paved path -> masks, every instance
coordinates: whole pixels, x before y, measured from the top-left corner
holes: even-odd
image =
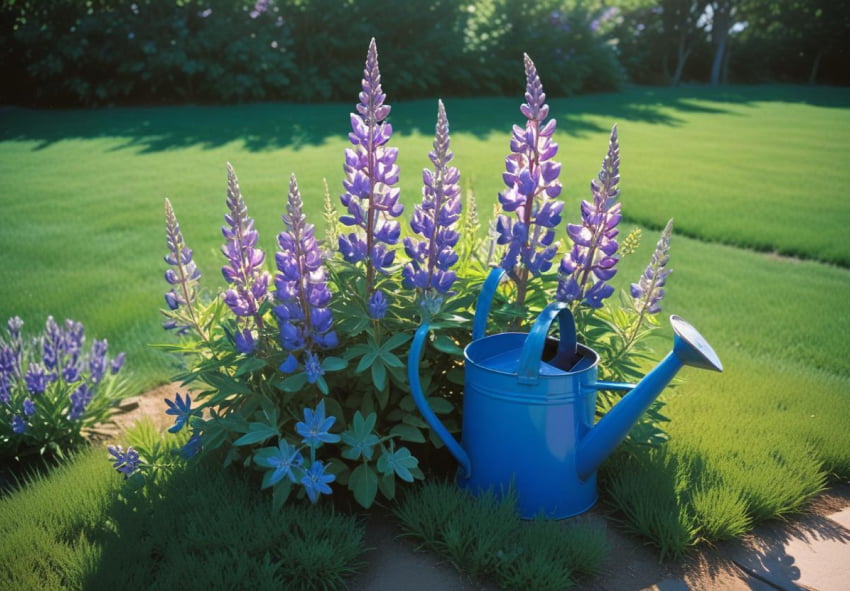
[[[850,591],[850,485],[837,485],[813,505],[813,512],[797,515],[787,521],[772,521],[760,526],[743,540],[723,543],[711,548],[702,548],[680,563],[659,563],[656,552],[611,525],[598,509],[578,518],[595,522],[605,528],[611,549],[600,576],[579,582],[574,589],[582,591]],[[367,564],[350,586],[353,591],[497,591],[495,585],[463,579],[452,566],[438,556],[416,551],[414,543],[400,535],[391,519],[371,517],[367,527],[367,544],[371,549],[364,558]]]

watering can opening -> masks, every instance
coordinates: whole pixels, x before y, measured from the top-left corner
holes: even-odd
[[[598,356],[590,349],[579,344],[574,352],[566,354],[562,351],[559,351],[559,340],[549,336],[544,343],[543,351],[541,357],[542,362],[563,372],[567,373],[571,373],[584,370],[593,365],[598,361]]]

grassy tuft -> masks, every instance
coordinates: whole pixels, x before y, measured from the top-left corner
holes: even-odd
[[[281,589],[315,590],[342,589],[358,567],[363,548],[364,527],[356,518],[316,507],[290,506],[275,514],[268,498],[257,492],[254,484],[216,466],[200,465],[176,471],[171,477],[158,479],[136,493],[119,494],[123,481],[106,460],[104,449],[91,449],[48,475],[34,477],[21,489],[0,500],[0,579],[14,589]]]
[[[604,529],[586,524],[567,525],[563,523],[540,520],[522,523],[515,510],[515,496],[512,492],[502,497],[489,493],[474,497],[452,484],[429,481],[405,496],[394,510],[406,534],[422,542],[423,547],[446,557],[458,571],[475,578],[493,577],[501,588],[512,589],[532,588],[543,590],[561,590],[574,586],[576,576],[588,576],[597,572],[607,551]]]

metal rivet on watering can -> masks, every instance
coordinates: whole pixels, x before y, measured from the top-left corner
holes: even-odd
[[[490,490],[502,491],[513,485],[518,497],[519,515],[528,519],[541,515],[557,520],[587,511],[597,500],[596,473],[599,466],[626,436],[630,429],[683,365],[722,371],[722,364],[709,344],[690,324],[675,316],[670,319],[675,334],[673,350],[638,385],[597,381],[598,354],[577,341],[574,320],[566,303],[553,302],[540,313],[529,333],[502,333],[484,336],[490,304],[504,271],[495,268],[487,279],[479,297],[473,324],[473,340],[464,350],[465,385],[461,444],[448,432],[427,404],[419,380],[419,358],[430,327],[425,323],[418,329],[409,355],[408,372],[414,400],[427,421],[461,465],[457,484],[475,493]],[[597,390],[626,390],[630,391],[594,426]],[[557,319],[561,338],[548,337],[550,327]]]

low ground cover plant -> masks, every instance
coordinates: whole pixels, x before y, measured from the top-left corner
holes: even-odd
[[[430,169],[423,170],[422,198],[409,217],[410,230],[403,233],[397,149],[390,146],[392,132],[374,38],[367,53],[356,112],[351,114],[350,148],[345,149],[340,218],[326,193],[325,241],[306,217],[296,176],[292,174],[272,275],[233,167],[228,166],[222,273],[228,286],[224,293],[212,298],[201,289],[201,274],[170,201],[165,199],[167,253],[165,326],[185,338],[166,349],[185,355],[188,370],[177,377],[197,392],[177,393],[166,412],[176,418],[171,432],[191,432],[180,453],[186,457],[221,450],[225,464],[236,463],[262,472],[262,487],[271,489],[277,507],[294,493],[315,502],[338,485],[346,486],[359,504],[368,509],[379,495],[393,500],[398,481],[410,483],[425,476],[419,459],[427,441],[440,445],[414,406],[404,366],[418,323],[427,321],[432,331],[423,360],[425,393],[432,408],[457,430],[462,387],[461,346],[467,342],[473,301],[491,266],[503,268],[509,279],[501,289],[492,313],[497,324],[523,328],[553,297],[568,303],[578,319],[583,339],[601,353],[604,377],[620,382],[639,377],[640,362],[647,357],[646,337],[654,329],[667,276],[672,222],[667,225],[645,272],[615,304],[604,306],[616,292],[608,282],[614,276],[620,257],[633,251],[640,237],[635,231],[619,245],[619,138],[614,126],[599,175],[591,183],[592,199],[583,201],[576,211],[580,223],[568,224],[565,243],[556,239],[565,205],[561,199],[555,127],[535,64],[525,55],[526,101],[520,108],[525,124],[513,127],[497,214],[491,222],[489,240],[481,238],[476,202],[468,196],[464,207],[457,168],[453,166],[447,110],[439,100]],[[665,440],[658,402],[630,437],[634,445],[653,445]],[[115,448],[115,466],[127,474],[148,469],[149,459]],[[600,396],[599,411],[604,412],[619,396]]]
[[[128,442],[158,466],[144,487],[131,487],[103,461],[102,447],[84,449],[53,471],[26,477],[20,488],[0,499],[0,579],[11,589],[174,589],[341,589],[359,567],[364,550],[364,526],[356,517],[318,507],[289,506],[274,511],[270,499],[236,471],[223,471],[204,463],[190,464],[170,461],[181,444],[178,439],[159,432],[148,418],[131,428],[126,435]]]
[[[120,373],[126,357],[123,353],[110,357],[107,340],[94,340],[88,348],[83,324],[69,319],[60,325],[50,315],[42,333],[34,336],[25,336],[21,319],[17,317],[10,318],[0,339],[0,458],[3,462],[18,463],[34,457],[54,457],[72,450],[85,442],[85,430],[106,420],[119,400],[126,395],[127,384]]]
[[[493,578],[501,589],[515,589],[564,590],[597,573],[608,551],[604,528],[581,522],[565,523],[541,520],[526,522],[520,520],[514,509],[515,497],[513,491],[499,498],[492,493],[474,497],[452,483],[430,480],[420,487],[407,493],[394,509],[403,531],[423,547],[447,558],[459,572],[477,579]]]

